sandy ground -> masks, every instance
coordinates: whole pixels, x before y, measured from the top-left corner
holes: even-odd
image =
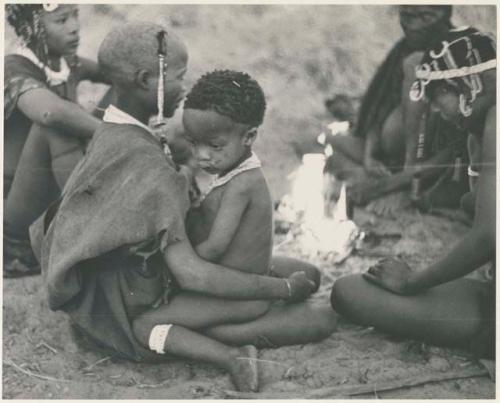
[[[74,335],[63,313],[49,312],[40,276],[22,279],[4,280],[3,331],[3,397],[19,399],[76,398],[224,398],[226,389],[233,389],[227,374],[211,365],[182,360],[156,365],[137,364],[114,358],[94,349],[85,341]],[[318,392],[323,398],[339,396],[332,391],[324,392],[324,388],[354,385],[372,385],[374,391],[357,398],[444,398],[448,399],[469,398],[495,398],[495,384],[486,376],[431,383],[415,387],[377,392],[377,385],[383,385],[385,381],[416,379],[422,376],[438,377],[457,371],[481,372],[481,365],[466,351],[442,348],[387,336],[373,329],[359,327],[341,318],[336,332],[320,343],[262,350],[259,354],[260,392],[273,397],[306,397]],[[361,272],[377,259],[377,254],[391,251],[404,257],[416,267],[420,267],[443,254],[466,228],[463,224],[446,218],[423,215],[412,210],[399,215],[397,219],[381,219],[357,209],[355,218],[364,229],[375,228],[379,234],[401,234],[401,240],[389,237],[363,255],[355,254],[339,265],[332,265],[327,259],[311,258],[322,270],[324,282],[312,302],[320,302],[328,299],[332,283],[343,274]],[[302,258],[297,244],[291,243],[282,252]]]

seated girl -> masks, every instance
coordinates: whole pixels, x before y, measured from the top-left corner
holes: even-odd
[[[28,227],[60,194],[61,189],[70,173],[83,154],[86,142],[90,139],[100,121],[77,105],[76,89],[79,81],[86,80],[105,82],[95,62],[77,56],[79,41],[78,5],[36,4],[8,4],[6,8],[7,19],[22,43],[13,52],[5,57],[4,106],[4,195],[5,202],[4,219],[4,276],[11,277],[38,272],[28,241]]]
[[[391,258],[385,259],[369,269],[363,276],[349,276],[338,280],[334,285],[331,297],[332,305],[337,312],[361,324],[376,327],[387,332],[448,346],[468,346],[479,356],[493,357],[495,350],[495,285],[463,277],[487,263],[494,263],[496,242],[495,223],[496,166],[495,161],[496,139],[496,47],[491,38],[471,28],[450,31],[442,43],[426,52],[421,66],[417,71],[417,80],[413,87],[413,97],[417,99],[426,95],[434,108],[440,112],[442,117],[465,129],[481,143],[481,158],[474,168],[479,169],[477,180],[474,222],[472,227],[458,244],[444,257],[422,271],[413,271],[405,262]],[[469,169],[470,175],[475,175],[475,169]]]

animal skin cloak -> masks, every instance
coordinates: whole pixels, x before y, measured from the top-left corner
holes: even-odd
[[[120,355],[138,361],[160,359],[158,355],[139,345],[134,337],[131,326],[133,318],[148,309],[163,295],[170,279],[162,257],[162,252],[168,244],[185,238],[184,220],[189,204],[186,181],[176,171],[165,155],[157,139],[141,127],[127,124],[103,123],[96,132],[87,153],[70,177],[59,202],[49,208],[45,213],[30,229],[33,248],[39,259],[48,294],[49,306],[52,310],[63,310],[69,314],[75,326],[100,344],[114,350]]]

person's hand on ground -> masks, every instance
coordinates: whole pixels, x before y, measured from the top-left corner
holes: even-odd
[[[367,173],[371,175],[380,177],[381,176],[389,176],[392,174],[391,173],[387,167],[380,161],[372,157],[366,157],[364,160],[364,166]]]
[[[396,192],[372,201],[367,205],[366,210],[375,214],[379,216],[386,217],[393,217],[400,211],[410,206],[411,205],[411,201],[409,197],[408,192]]]
[[[406,263],[400,260],[392,258],[384,258],[375,265],[369,268],[367,272],[363,273],[363,277],[367,280],[387,290],[398,294],[407,295],[412,293],[411,284],[410,279],[412,275],[412,270]]]
[[[299,302],[304,300],[308,298],[315,290],[316,286],[313,281],[308,279],[304,271],[300,271],[292,274],[286,279],[289,289],[289,296],[288,301],[293,302]]]

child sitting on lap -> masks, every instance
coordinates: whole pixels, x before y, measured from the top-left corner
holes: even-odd
[[[234,269],[261,274],[270,274],[287,278],[292,272],[303,271],[319,287],[319,271],[311,265],[289,258],[272,259],[273,231],[273,205],[268,186],[258,158],[252,151],[252,146],[257,136],[257,128],[263,121],[266,105],[264,93],[258,83],[247,74],[228,70],[221,71],[217,70],[204,75],[197,82],[187,96],[184,108],[183,121],[186,139],[192,144],[199,167],[208,173],[217,175],[206,191],[202,193],[200,206],[193,208],[190,212],[187,225],[190,239],[200,257]]]
[[[201,206],[191,211],[188,226],[191,240],[199,256],[235,269],[263,274],[267,273],[272,251],[272,202],[267,184],[262,171],[259,159],[251,150],[257,135],[257,127],[262,123],[266,106],[264,94],[258,83],[245,73],[224,70],[211,72],[201,77],[187,96],[184,108],[183,121],[186,139],[192,143],[199,167],[210,174],[217,174],[216,178],[202,195]]]

